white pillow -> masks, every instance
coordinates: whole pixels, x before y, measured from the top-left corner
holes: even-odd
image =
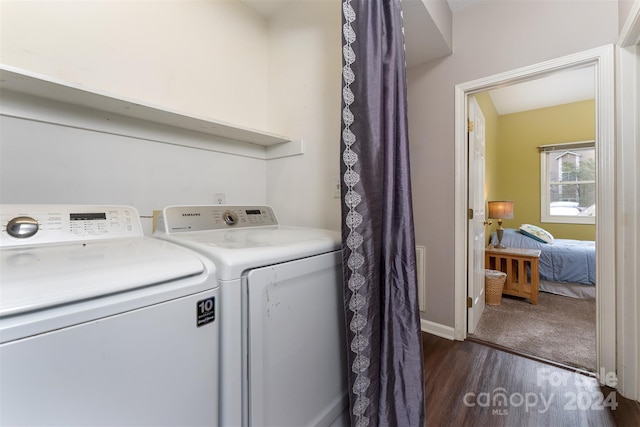
[[[521,233],[525,235],[543,243],[553,243],[554,237],[547,231],[541,228],[534,225],[528,224],[522,224],[519,229]]]

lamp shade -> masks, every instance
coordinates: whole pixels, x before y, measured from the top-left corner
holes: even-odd
[[[488,201],[488,217],[494,219],[513,219],[513,201]]]

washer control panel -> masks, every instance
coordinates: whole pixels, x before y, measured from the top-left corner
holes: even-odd
[[[135,208],[124,206],[49,205],[1,205],[0,210],[1,231],[0,240],[0,246],[4,247],[106,239],[143,236],[139,216]]]
[[[158,229],[167,233],[213,230],[278,225],[278,221],[271,207],[267,206],[242,206],[220,205],[210,205],[206,206],[167,206],[158,220]]]

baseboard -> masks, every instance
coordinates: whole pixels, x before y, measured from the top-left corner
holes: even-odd
[[[455,339],[454,328],[423,319],[421,319],[421,330],[424,332],[441,337],[446,339],[453,340]]]

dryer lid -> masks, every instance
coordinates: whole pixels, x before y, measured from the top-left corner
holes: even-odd
[[[340,234],[334,231],[318,229],[280,226],[271,226],[229,230],[215,230],[174,233],[173,235],[158,233],[158,237],[180,244],[199,252],[213,261],[216,267],[216,272],[219,280],[231,280],[240,277],[242,273],[250,269],[308,257],[339,250],[341,246]]]
[[[190,251],[169,242],[147,237],[136,238],[12,248],[0,250],[0,316],[8,316],[126,291],[201,274],[207,269],[199,257]]]

